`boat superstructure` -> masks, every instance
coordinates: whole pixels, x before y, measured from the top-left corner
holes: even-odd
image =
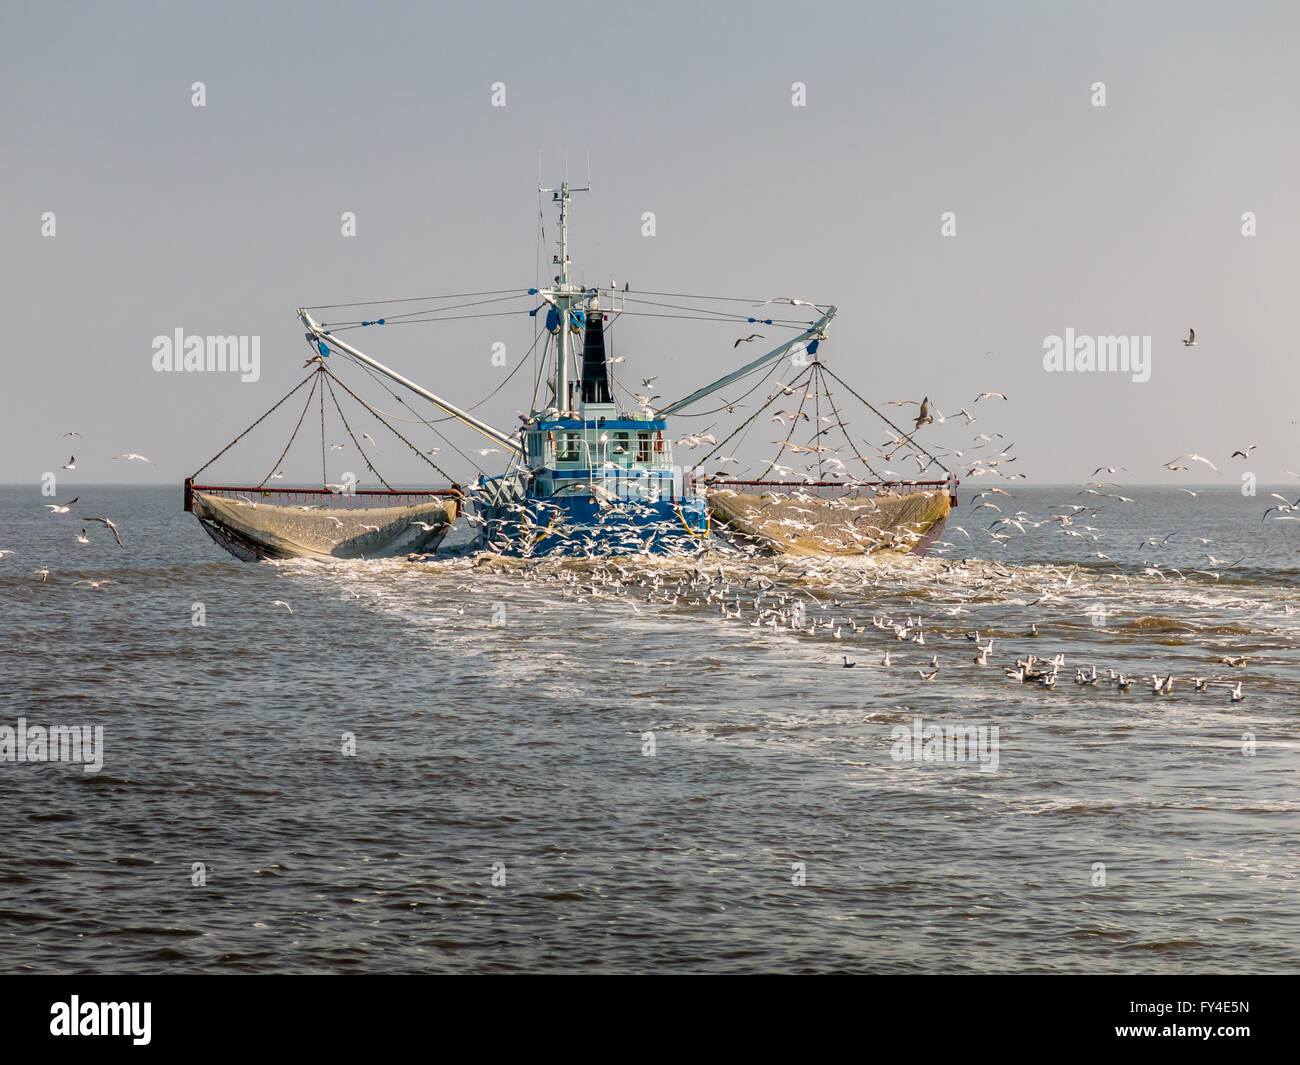
[[[332,346],[382,372],[506,450],[510,464],[501,475],[480,478],[466,493],[479,515],[487,544],[497,551],[531,556],[561,553],[589,555],[702,551],[709,545],[710,525],[707,496],[697,489],[690,470],[675,462],[668,417],[795,349],[815,351],[837,309],[829,306],[811,327],[743,367],[673,403],[656,408],[651,396],[634,396],[640,405],[630,408],[614,399],[606,340],[608,330],[626,308],[626,288],[585,286],[572,280],[567,220],[573,192],[590,191],[564,183],[557,188],[542,188],[558,209],[558,248],[551,260],[557,271],[549,287],[528,290],[541,302],[532,314],[545,310],[545,329],[554,338],[549,407],[528,414],[513,434],[505,433],[406,379],[337,337],[300,307],[299,316],[324,355]]]

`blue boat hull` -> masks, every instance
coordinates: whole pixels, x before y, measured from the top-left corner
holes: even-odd
[[[588,498],[570,495],[566,497],[528,497],[520,502],[521,510],[500,506],[479,506],[489,548],[500,553],[519,557],[653,555],[696,555],[709,546],[709,521],[704,497],[648,502],[617,502],[603,505]]]

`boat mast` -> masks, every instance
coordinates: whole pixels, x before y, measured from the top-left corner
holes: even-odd
[[[572,310],[582,292],[580,288],[570,283],[567,231],[567,211],[571,198],[570,193],[591,191],[590,178],[586,187],[571,188],[566,179],[558,189],[539,188],[539,192],[552,194],[553,202],[559,205],[559,253],[553,257],[553,264],[558,265],[559,271],[554,278],[554,287],[544,292],[556,309],[560,321],[557,339],[557,358],[554,378],[555,406],[561,416],[572,413],[569,397],[568,363],[570,350],[569,337]]]

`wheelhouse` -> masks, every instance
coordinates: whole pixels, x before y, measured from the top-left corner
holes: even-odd
[[[616,498],[645,498],[678,499],[681,493],[680,477],[673,464],[672,444],[668,437],[666,421],[603,417],[595,419],[543,421],[523,433],[533,494],[545,496],[595,486]]]

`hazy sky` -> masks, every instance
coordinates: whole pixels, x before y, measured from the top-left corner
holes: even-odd
[[[1294,317],[1299,270],[1300,8],[1293,3],[669,3],[643,4],[138,3],[5,5],[0,14],[0,296],[4,317],[0,482],[33,483],[77,452],[75,483],[133,480],[179,483],[299,379],[308,351],[294,313],[297,305],[527,287],[536,281],[538,150],[546,183],[585,178],[588,151],[596,190],[574,200],[572,260],[587,281],[628,280],[634,289],[742,296],[791,295],[841,307],[822,356],[876,404],[928,394],[945,414],[971,407],[979,422],[926,427],[927,439],[961,449],[977,431],[1005,433],[1032,482],[1083,481],[1100,465],[1126,465],[1125,482],[1216,480],[1207,468],[1171,475],[1160,465],[1190,450],[1212,458],[1229,484],[1246,468],[1268,483],[1300,469]],[[447,398],[473,404],[500,381],[490,345],[505,342],[512,365],[532,341],[532,318],[363,331],[350,339]],[[674,399],[738,364],[732,328],[678,323],[669,331],[619,323],[628,376],[660,375],[654,390]],[[154,372],[152,338],[175,331],[261,336],[262,378]],[[1151,335],[1152,375],[1045,373],[1043,338],[1070,329],[1082,335]],[[213,469],[217,480],[261,479],[293,419]],[[480,413],[510,429],[531,394],[522,374]],[[319,431],[285,481],[319,482]],[[416,464],[396,461],[389,479],[419,479]],[[1006,391],[1011,401],[970,403],[980,390]],[[151,467],[109,458],[127,450],[152,457]],[[356,212],[357,236],[340,235],[342,212]],[[792,107],[792,83],[807,84],[807,106]],[[492,83],[506,84],[506,107],[491,107]],[[641,236],[644,211],[656,213],[657,235]],[[956,236],[940,235],[945,211],[956,212]],[[206,107],[191,106],[193,82],[205,83]],[[1258,236],[1241,235],[1246,211],[1257,215]],[[56,236],[42,236],[42,213],[55,212]],[[1093,106],[1093,82],[1105,82],[1106,107]],[[1248,463],[1228,453],[1258,444]]]

